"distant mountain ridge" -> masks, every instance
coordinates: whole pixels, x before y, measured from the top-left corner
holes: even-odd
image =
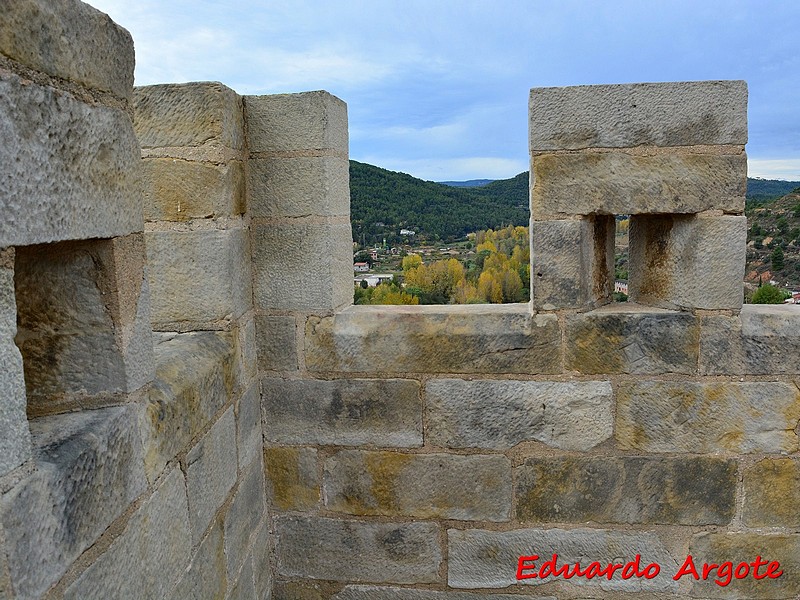
[[[508,225],[527,225],[529,220],[529,179],[527,170],[510,179],[494,180],[481,179],[458,182],[431,182],[357,161],[350,161],[351,217],[354,240],[365,245],[382,243],[385,238],[388,244],[400,243],[405,239],[398,234],[401,228],[413,230],[418,239],[422,237],[432,240],[451,241],[463,237],[469,232]],[[800,182],[747,178],[747,206],[755,206],[783,196],[800,186]]]

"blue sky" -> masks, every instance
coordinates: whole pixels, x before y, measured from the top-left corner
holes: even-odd
[[[527,100],[530,87],[654,81],[745,79],[749,86],[749,175],[800,181],[800,2],[796,0],[367,0],[227,0],[88,0],[133,34],[137,53],[136,84],[218,80],[242,94],[270,94],[325,89],[349,103],[350,158],[434,181],[510,177],[527,169]]]

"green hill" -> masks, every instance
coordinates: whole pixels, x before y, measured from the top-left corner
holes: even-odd
[[[467,233],[482,229],[496,228],[510,224],[528,225],[527,190],[520,196],[511,193],[506,189],[514,179],[494,182],[478,188],[457,187],[421,180],[405,174],[350,160],[351,219],[354,240],[365,245],[378,243],[385,239],[390,244],[402,242],[399,232],[402,227],[415,231],[417,239],[448,242],[463,238]]]

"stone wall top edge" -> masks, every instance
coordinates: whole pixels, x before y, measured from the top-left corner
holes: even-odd
[[[199,88],[205,87],[224,91],[228,91],[234,94],[239,95],[235,90],[219,81],[208,80],[206,81],[201,81],[179,82],[175,83],[171,82],[160,83],[144,85],[138,85],[133,88],[135,92],[144,92],[152,90],[169,89],[180,89],[196,87]]]
[[[459,305],[356,305],[350,306],[338,313],[350,315],[371,314],[399,315],[408,314],[424,316],[442,314],[447,315],[460,314],[469,315],[532,314],[530,303],[516,303],[512,304],[491,305],[487,304]]]
[[[314,96],[330,99],[346,106],[346,102],[337,96],[325,90],[313,90],[311,91],[276,93],[260,94],[247,94],[242,96],[246,100],[250,98],[274,98],[278,99],[287,98],[310,98]]]
[[[628,82],[609,84],[586,84],[570,86],[535,86],[530,89],[531,95],[540,92],[576,90],[589,90],[601,92],[606,90],[610,90],[624,88],[645,88],[649,87],[665,89],[669,87],[695,87],[699,88],[704,86],[724,84],[725,85],[742,86],[746,92],[747,86],[746,80],[730,80],[720,79],[718,80],[697,80],[677,81],[655,82]]]
[[[0,54],[32,70],[75,83],[90,89],[107,92],[126,100],[130,100],[134,77],[134,44],[131,34],[101,11],[79,0],[13,0],[3,4],[3,11],[0,17]]]

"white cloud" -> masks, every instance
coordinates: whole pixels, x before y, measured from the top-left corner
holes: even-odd
[[[769,179],[776,179],[792,181],[800,181],[800,159],[748,159],[748,176]]]

